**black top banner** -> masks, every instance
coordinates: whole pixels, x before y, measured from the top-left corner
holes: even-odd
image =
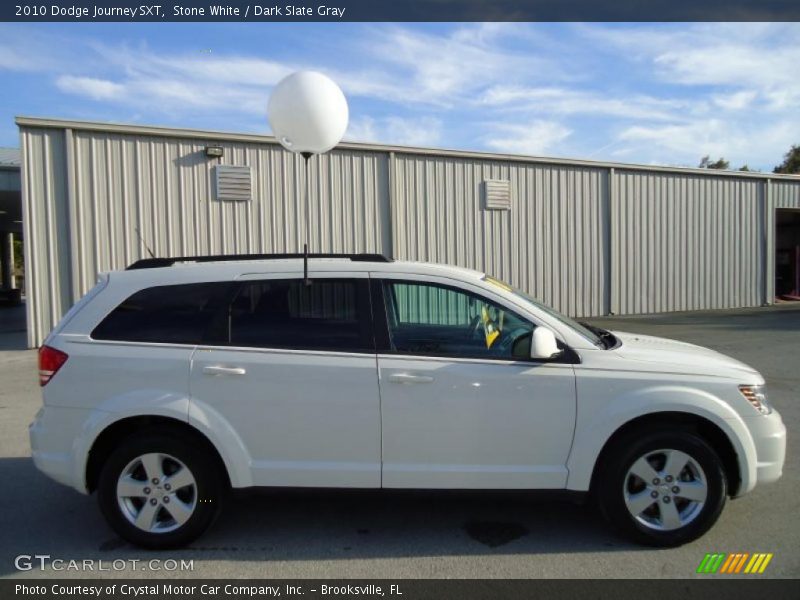
[[[800,21],[800,1],[796,0],[453,0],[302,0],[272,2],[268,1],[229,0],[218,3],[194,0],[143,5],[140,0],[113,0],[109,2],[90,2],[79,0],[52,0],[48,2],[4,3],[0,7],[0,20],[26,22],[300,22],[426,22],[529,21],[677,22],[688,21]]]

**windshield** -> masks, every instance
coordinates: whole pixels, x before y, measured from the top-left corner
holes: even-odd
[[[541,310],[579,333],[594,344],[600,346],[604,346],[601,337],[584,325],[542,303],[522,290],[517,289],[499,280],[486,275],[483,280],[488,283],[498,286],[505,290],[510,292]]]

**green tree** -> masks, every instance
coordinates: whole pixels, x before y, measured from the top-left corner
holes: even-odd
[[[18,275],[22,274],[24,270],[24,266],[23,243],[18,234],[16,234],[13,241],[14,247],[14,254],[15,270]]]
[[[800,174],[800,145],[792,145],[789,151],[785,154],[783,162],[774,168],[773,173],[793,174]]]
[[[729,162],[722,157],[715,161],[711,160],[709,155],[707,155],[702,158],[698,168],[711,169],[726,170],[730,168]]]

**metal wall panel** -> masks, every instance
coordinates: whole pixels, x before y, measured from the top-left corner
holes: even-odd
[[[21,147],[23,158],[21,177],[23,211],[26,306],[28,330],[28,343],[30,347],[38,346],[53,326],[73,303],[70,276],[70,246],[67,195],[67,178],[65,164],[65,132],[58,129],[35,129],[22,136]]]
[[[35,242],[25,253],[31,259],[25,270],[33,276],[29,344],[38,345],[68,307],[91,288],[99,272],[124,268],[132,262],[148,256],[148,248],[157,256],[282,252],[300,251],[306,238],[303,160],[275,145],[238,142],[222,143],[225,155],[219,160],[205,157],[204,146],[220,141],[22,127],[22,140],[28,154],[27,192],[26,242]],[[366,252],[391,253],[388,210],[388,158],[385,154],[343,150],[310,159],[310,251],[315,252]],[[253,200],[246,202],[222,201],[214,199],[214,169],[215,164],[250,165],[253,173]]]
[[[752,306],[764,303],[764,184],[757,180],[657,173],[629,172],[617,170],[614,176],[611,228],[614,232],[612,248],[612,313],[630,314]]]
[[[800,209],[800,180],[796,183],[779,180],[771,180],[773,208]]]
[[[606,277],[608,244],[607,219],[607,170],[600,169],[426,156],[394,154],[392,168],[392,208],[394,253],[397,258],[445,263],[481,270],[524,290],[557,309],[575,316],[601,315],[607,312],[604,282]],[[511,211],[484,210],[482,200],[482,182],[488,179],[511,181]]]

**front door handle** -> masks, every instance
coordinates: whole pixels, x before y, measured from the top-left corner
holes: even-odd
[[[210,366],[207,366],[202,369],[205,374],[217,376],[241,376],[246,374],[246,370],[241,367]]]
[[[388,381],[395,383],[430,383],[434,381],[434,377],[423,375],[418,375],[407,373],[395,373],[388,376]]]

